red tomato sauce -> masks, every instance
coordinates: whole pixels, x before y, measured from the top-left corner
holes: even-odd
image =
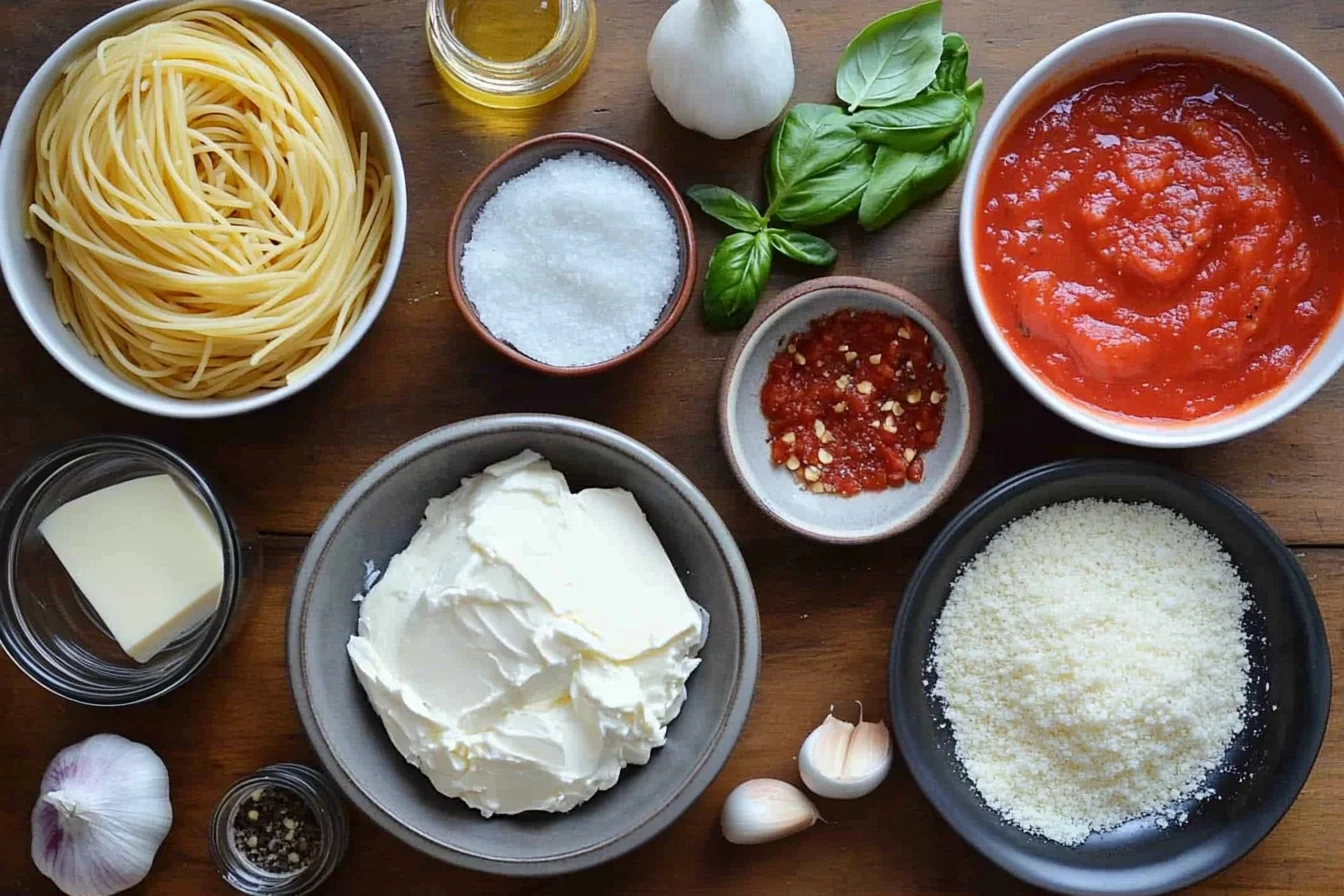
[[[810,322],[807,332],[794,335],[770,362],[760,400],[771,438],[771,461],[791,471],[801,484],[816,493],[832,493],[847,496],[920,482],[924,474],[924,453],[935,446],[943,424],[947,394],[943,366],[935,358],[929,335],[915,321],[875,311],[842,310]]]
[[[1188,421],[1243,405],[1280,387],[1317,345],[1338,314],[1344,271],[1344,164],[1326,133],[1288,98],[1255,77],[1211,61],[1147,58],[1096,70],[1045,100],[1018,122],[1004,139],[983,183],[976,238],[980,283],[995,321],[1017,356],[1058,390],[1091,406],[1132,417]]]

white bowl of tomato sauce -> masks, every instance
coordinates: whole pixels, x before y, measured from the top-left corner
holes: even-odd
[[[1165,13],[1122,19],[1091,30],[1054,50],[1019,79],[991,116],[969,164],[959,226],[962,271],[977,321],[1003,363],[1036,398],[1074,424],[1115,441],[1158,447],[1185,447],[1227,441],[1263,427],[1296,409],[1344,364],[1344,153],[1344,96],[1317,68],[1287,45],[1246,25],[1201,14]]]

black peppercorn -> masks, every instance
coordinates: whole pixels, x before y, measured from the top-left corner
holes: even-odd
[[[293,792],[283,787],[265,786],[254,791],[240,803],[232,818],[231,833],[234,846],[247,861],[261,871],[272,874],[292,874],[307,868],[319,854],[321,833],[313,813],[305,801]]]

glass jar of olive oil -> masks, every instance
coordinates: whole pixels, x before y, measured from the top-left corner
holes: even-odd
[[[596,40],[596,14],[594,0],[427,0],[426,34],[435,65],[450,86],[475,102],[498,108],[523,108],[541,105],[561,95],[578,80],[589,64]]]

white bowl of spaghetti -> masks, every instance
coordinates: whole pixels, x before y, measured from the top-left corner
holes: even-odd
[[[0,176],[7,188],[0,202],[0,264],[8,290],[28,326],[53,357],[84,384],[129,407],[172,418],[223,417],[272,404],[310,384],[344,358],[372,324],[392,288],[404,244],[407,208],[405,175],[391,122],[372,87],[347,54],[315,26],[266,0],[137,0],[92,22],[66,41],[40,68],[19,97],[0,142]]]

